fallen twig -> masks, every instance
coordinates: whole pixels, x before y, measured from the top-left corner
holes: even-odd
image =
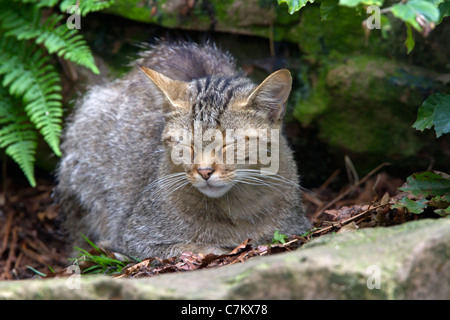
[[[381,207],[383,207],[392,204],[390,203],[384,203],[386,204],[381,204],[371,207],[370,207],[362,212],[350,218],[334,223],[332,222],[330,226],[325,227],[314,231],[313,230],[312,235],[318,235],[316,234],[322,235],[338,227],[342,227],[360,218],[370,212]]]
[[[389,165],[389,163],[383,163],[381,164],[371,171],[362,179],[357,183],[351,186],[346,190],[334,199],[325,205],[317,209],[315,213],[314,213],[312,217],[312,221],[316,221],[316,220],[324,211],[332,206],[358,187],[363,184],[374,174],[378,171],[385,166]]]
[[[0,258],[8,247],[9,236],[14,214],[14,211],[10,210],[7,214],[6,221],[4,225],[3,232],[3,237],[2,246],[0,249]]]
[[[15,251],[17,240],[17,232],[16,228],[12,228],[11,235],[11,240],[9,244],[9,252],[8,257],[5,264],[4,270],[2,275],[0,275],[0,279],[3,279],[12,280],[11,267],[12,264],[16,257],[15,256]]]

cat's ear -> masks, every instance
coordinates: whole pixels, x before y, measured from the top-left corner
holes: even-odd
[[[188,83],[181,81],[171,79],[158,72],[148,68],[141,66],[138,67],[148,76],[164,95],[173,106],[178,107],[182,107],[185,100]]]
[[[255,106],[259,110],[267,112],[270,120],[274,122],[281,119],[285,113],[287,100],[291,90],[292,80],[290,72],[286,69],[281,69],[271,74],[255,89],[253,91],[248,98],[247,104]]]

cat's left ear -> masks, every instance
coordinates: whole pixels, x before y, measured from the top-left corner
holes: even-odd
[[[160,91],[161,91],[172,106],[178,107],[184,102],[187,90],[188,83],[181,81],[171,79],[158,72],[148,68],[142,66],[138,66],[153,82]]]
[[[274,122],[281,119],[284,115],[286,110],[286,105],[292,86],[292,78],[290,72],[286,69],[281,69],[269,75],[250,95],[247,100],[248,105],[254,105],[258,110],[265,111],[268,113],[270,120]]]

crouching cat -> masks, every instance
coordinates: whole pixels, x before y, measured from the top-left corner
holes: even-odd
[[[304,233],[310,226],[302,207],[296,165],[291,151],[280,131],[288,97],[291,89],[291,75],[286,69],[273,72],[259,86],[236,71],[234,59],[211,44],[200,45],[183,42],[159,42],[137,60],[136,67],[124,77],[111,83],[94,87],[79,101],[63,135],[62,144],[63,156],[58,169],[57,197],[66,219],[66,226],[73,240],[81,240],[80,233],[107,249],[140,259],[155,256],[165,258],[189,251],[206,253],[229,251],[248,238],[257,243],[269,243],[276,230],[287,235]]]

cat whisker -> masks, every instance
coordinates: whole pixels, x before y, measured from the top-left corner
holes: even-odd
[[[274,174],[267,172],[267,174],[264,174],[264,170],[248,169],[237,169],[236,172],[241,173],[246,173],[252,175],[252,176],[263,177],[270,179],[278,180],[278,181],[293,185],[298,187],[298,183],[295,182],[283,176],[278,174]]]
[[[259,186],[263,186],[268,187],[278,192],[282,193],[282,191],[269,183],[268,183],[262,181],[252,180],[240,179],[236,181],[236,182],[248,185]]]
[[[162,178],[158,179],[151,183],[148,187],[152,189],[152,194],[154,197],[152,200],[157,203],[161,199],[163,199],[174,192],[184,187],[190,183],[186,176],[185,172],[179,172],[181,173],[176,173],[163,176]]]
[[[239,177],[243,177],[253,179],[258,179],[261,181],[273,183],[275,184],[275,182],[281,183],[280,186],[283,185],[287,186],[287,185],[298,188],[299,187],[298,183],[294,183],[294,182],[280,175],[265,175],[261,174],[259,170],[245,169],[239,169],[235,171],[237,172]]]
[[[160,200],[164,200],[178,190],[182,189],[183,188],[189,184],[189,181],[187,180],[179,182],[178,181],[179,185],[175,184],[171,185],[176,187],[173,188],[168,190],[170,191],[168,192],[167,188],[161,188],[157,191],[163,191],[162,193],[158,195],[154,200],[153,198],[153,202],[157,202]]]

